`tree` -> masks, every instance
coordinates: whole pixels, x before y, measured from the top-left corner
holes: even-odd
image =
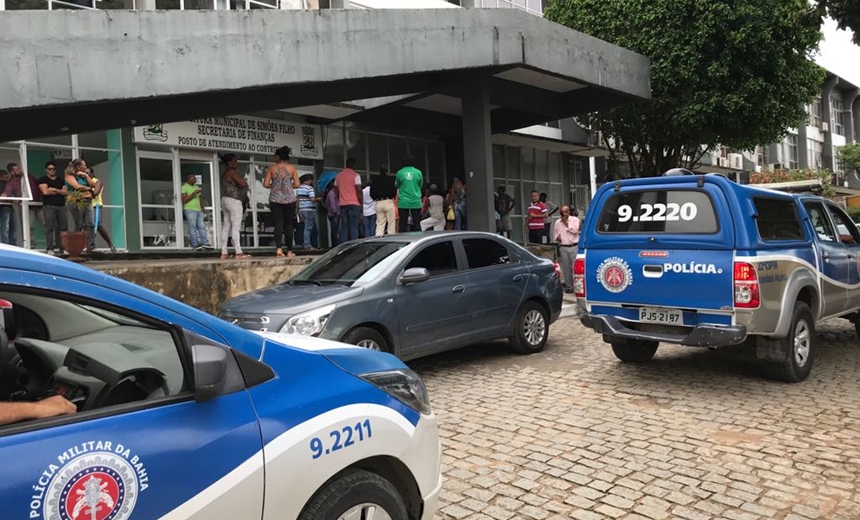
[[[821,38],[819,16],[804,0],[685,0],[553,0],[544,16],[574,29],[640,53],[650,58],[652,98],[581,118],[586,126],[602,132],[611,154],[627,158],[632,176],[653,176],[677,166],[692,167],[719,144],[742,150],[753,149],[757,144],[779,141],[788,128],[799,126],[806,118],[804,107],[818,94],[826,73],[811,60]]]
[[[856,45],[860,45],[860,1],[856,0],[820,0],[816,6],[819,16],[823,17],[828,16],[837,22],[839,29],[850,30],[853,32],[853,41]]]
[[[854,173],[860,175],[860,143],[853,143],[840,147],[838,151],[837,160],[838,162],[846,173]]]

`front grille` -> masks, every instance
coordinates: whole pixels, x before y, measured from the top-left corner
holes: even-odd
[[[249,328],[258,329],[269,324],[271,320],[266,316],[237,316],[225,314],[219,314],[218,317],[226,321],[244,328]]]

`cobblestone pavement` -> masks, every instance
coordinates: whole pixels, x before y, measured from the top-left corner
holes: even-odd
[[[426,380],[440,424],[445,480],[438,519],[540,520],[618,518],[630,519],[781,519],[860,518],[860,342],[845,320],[829,322],[820,327],[818,356],[809,381],[793,385],[766,381],[757,365],[731,359],[717,352],[662,345],[652,363],[644,365],[620,364],[600,338],[573,318],[554,323],[546,351],[529,357],[510,354],[502,341],[409,362]]]

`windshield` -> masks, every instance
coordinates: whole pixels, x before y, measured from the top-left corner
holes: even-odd
[[[302,284],[314,284],[318,285],[333,284],[348,284],[365,282],[375,279],[397,259],[399,255],[395,254],[406,246],[408,242],[372,241],[371,242],[349,243],[326,254],[291,279],[286,283],[295,285]]]

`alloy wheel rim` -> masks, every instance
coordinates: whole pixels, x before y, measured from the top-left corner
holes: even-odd
[[[526,340],[530,345],[534,346],[540,344],[543,340],[546,333],[546,324],[543,314],[537,310],[530,310],[525,317],[523,325],[523,333]]]
[[[380,351],[382,350],[380,345],[371,339],[365,339],[358,342],[357,346],[369,349],[375,351]]]
[[[808,323],[804,320],[800,320],[797,324],[793,342],[795,359],[798,366],[803,367],[808,361],[811,349],[811,332]]]
[[[338,517],[338,520],[392,520],[392,518],[385,509],[377,504],[371,503],[368,502],[356,505],[346,511]]]

